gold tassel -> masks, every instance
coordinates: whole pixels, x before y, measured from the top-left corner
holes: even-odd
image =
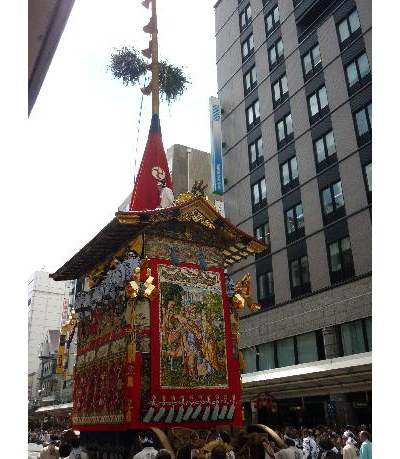
[[[128,344],[128,363],[133,364],[131,363],[135,363],[136,351],[136,343],[133,342]]]
[[[241,371],[245,370],[245,363],[242,351],[239,351],[238,356],[239,364],[239,368]]]

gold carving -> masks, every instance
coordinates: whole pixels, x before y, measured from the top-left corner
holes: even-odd
[[[180,221],[191,221],[202,224],[203,225],[211,229],[215,229],[215,225],[208,220],[203,214],[196,209],[192,210],[193,211],[183,213],[178,219]]]

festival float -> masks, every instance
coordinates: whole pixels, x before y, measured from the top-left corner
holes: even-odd
[[[173,188],[162,142],[158,105],[157,58],[155,1],[151,24],[153,80],[150,84],[153,101],[153,112],[148,140],[134,188],[129,212],[117,212],[112,220],[87,244],[51,276],[56,281],[78,279],[86,286],[76,299],[74,312],[68,324],[69,336],[65,344],[66,327],[61,331],[59,368],[62,368],[63,349],[77,332],[77,352],[74,376],[72,427],[81,432],[82,439],[89,451],[106,452],[120,458],[127,457],[135,436],[132,430],[152,428],[164,446],[168,441],[164,433],[180,427],[194,430],[215,429],[220,426],[241,426],[243,422],[241,399],[241,373],[243,358],[239,349],[239,310],[247,304],[252,311],[260,307],[252,301],[250,294],[250,278],[247,274],[236,286],[225,273],[227,268],[251,255],[266,250],[266,244],[241,231],[222,216],[204,195],[204,188],[197,182],[191,191],[177,197],[172,207],[159,208],[158,180],[164,180],[168,187]]]

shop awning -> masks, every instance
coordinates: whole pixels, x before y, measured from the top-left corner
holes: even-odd
[[[359,354],[280,368],[250,373],[242,375],[243,391],[243,401],[249,401],[264,392],[278,399],[282,399],[353,392],[372,391],[372,352]]]
[[[72,411],[73,403],[67,403],[65,404],[54,405],[44,406],[39,408],[34,412],[37,413],[43,413],[43,414],[47,413],[56,415],[59,414],[64,414],[68,413]]]

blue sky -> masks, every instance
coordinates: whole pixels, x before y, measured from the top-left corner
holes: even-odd
[[[138,117],[141,99],[139,87],[126,87],[118,80],[113,79],[107,68],[112,49],[125,45],[143,49],[147,47],[149,36],[141,30],[150,18],[150,11],[141,6],[141,0],[82,0],[76,1],[28,123],[28,166],[33,182],[27,199],[32,225],[30,236],[31,255],[28,262],[28,272],[43,268],[52,272],[62,265],[101,230],[113,217],[117,207],[131,191],[133,184],[135,153],[137,148],[136,165],[138,169],[147,137],[151,115],[151,97],[145,97],[141,120],[139,139],[137,144]],[[215,58],[214,0],[196,1],[196,15],[188,0],[158,0],[159,40],[160,59],[168,59],[175,65],[183,66],[192,83],[181,99],[170,108],[164,102],[160,113],[164,145],[166,149],[176,142],[210,152],[208,98],[217,93],[217,84]]]

